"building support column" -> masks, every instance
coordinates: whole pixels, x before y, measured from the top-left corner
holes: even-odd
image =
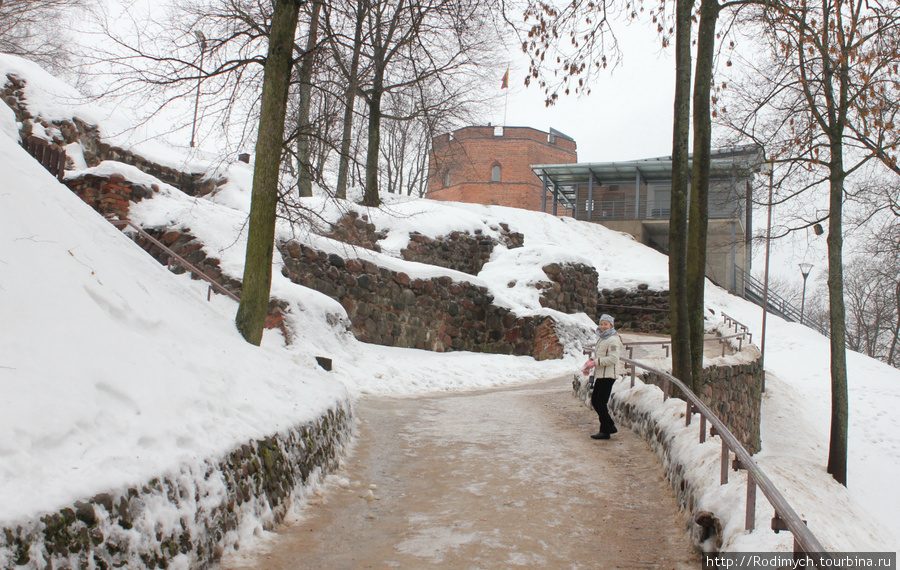
[[[593,221],[594,213],[593,183],[594,179],[593,172],[589,172],[588,181],[588,194],[587,217],[587,221]]]
[[[541,174],[542,184],[542,199],[541,204],[542,208],[541,209],[542,213],[546,213],[547,200],[548,182],[548,178],[546,173]]]
[[[634,219],[640,219],[640,200],[639,196],[640,190],[641,174],[639,169],[635,169],[635,202]]]

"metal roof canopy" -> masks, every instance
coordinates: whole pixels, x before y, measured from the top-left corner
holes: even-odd
[[[664,157],[621,162],[589,163],[578,163],[532,166],[532,171],[541,179],[545,177],[556,186],[572,186],[578,184],[588,184],[592,176],[595,185],[608,185],[614,182],[634,183],[638,175],[646,182],[671,181],[672,173],[672,159],[668,157]],[[734,176],[736,168],[739,174],[749,175],[755,166],[761,162],[761,153],[756,147],[751,146],[714,152],[711,159],[711,178],[729,178]]]

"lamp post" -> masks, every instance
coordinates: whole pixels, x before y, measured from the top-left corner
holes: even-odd
[[[761,352],[760,363],[763,375],[761,390],[765,392],[765,368],[764,366],[765,354],[766,329],[768,308],[768,286],[772,214],[774,165],[771,160],[765,162],[761,168],[761,172],[767,172],[769,177],[767,226],[766,233],[764,277],[763,298],[763,307],[761,341],[760,352]]]
[[[195,137],[196,125],[199,103],[200,89],[202,78],[202,70],[204,57],[206,49],[206,38],[202,31],[195,29],[194,34],[198,42],[201,51],[198,75],[198,82],[196,92],[194,113],[193,115],[192,130],[190,145],[192,149],[195,145]]]
[[[801,306],[800,324],[803,324],[805,305],[805,296],[806,290],[807,278],[814,264],[806,263],[799,263],[800,270],[803,277],[803,284]]]

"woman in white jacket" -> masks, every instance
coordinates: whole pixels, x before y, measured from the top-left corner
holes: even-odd
[[[591,435],[592,439],[610,439],[611,434],[617,433],[617,429],[608,409],[608,402],[614,382],[620,375],[624,374],[624,364],[620,358],[624,353],[624,346],[614,327],[614,318],[606,313],[600,317],[599,326],[599,338],[594,351],[595,366],[593,375],[594,381],[591,403],[599,418],[600,428],[598,433]]]

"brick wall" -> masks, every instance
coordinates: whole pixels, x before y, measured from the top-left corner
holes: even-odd
[[[78,196],[103,216],[108,218],[127,219],[131,202],[138,202],[144,198],[151,196],[152,192],[159,190],[154,185],[149,189],[141,185],[132,183],[116,172],[108,177],[101,177],[93,175],[84,175],[74,178],[65,179],[65,184]]]
[[[20,125],[20,135],[24,141],[33,133],[35,123],[41,125],[51,136],[50,143],[59,147],[74,143],[80,144],[86,163],[90,168],[105,160],[111,160],[131,165],[190,195],[199,196],[206,195],[227,180],[223,178],[209,178],[205,172],[185,172],[179,169],[155,163],[128,150],[112,146],[102,141],[97,126],[88,124],[76,117],[71,119],[53,120],[32,116],[24,103],[26,80],[13,74],[7,74],[6,81],[0,88],[0,97],[14,112]]]
[[[542,184],[531,170],[531,165],[570,163],[577,162],[576,142],[562,137],[555,137],[554,142],[548,142],[548,134],[528,127],[504,127],[501,136],[496,136],[494,127],[468,127],[434,138],[430,159],[428,193],[426,197],[433,199],[515,207],[540,211]],[[492,169],[495,165],[500,167],[500,182],[492,182]]]

